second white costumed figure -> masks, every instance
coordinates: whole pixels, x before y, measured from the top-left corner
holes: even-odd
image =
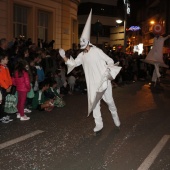
[[[86,22],[85,26],[80,39],[80,48],[84,50],[78,55],[76,59],[72,59],[71,55],[69,60],[65,55],[65,51],[62,49],[59,50],[60,55],[64,60],[68,68],[68,73],[69,73],[76,67],[82,65],[84,70],[86,81],[87,86],[88,106],[88,117],[92,111],[95,123],[94,132],[98,132],[102,130],[103,128],[103,123],[100,105],[100,100],[103,99],[107,104],[111,113],[114,122],[117,127],[119,127],[120,123],[117,111],[114,100],[112,94],[112,90],[111,79],[115,79],[115,78],[122,68],[116,65],[115,65],[113,60],[108,56],[100,49],[90,43],[90,35],[91,25],[92,9],[91,11]]]
[[[160,83],[160,79],[161,75],[159,69],[161,67],[168,68],[168,65],[165,64],[163,58],[163,48],[165,40],[168,40],[166,39],[170,38],[170,35],[169,35],[165,37],[161,36],[162,35],[164,30],[162,25],[158,23],[153,26],[153,33],[155,36],[153,39],[153,46],[144,60],[141,61],[154,65],[154,70],[152,76],[152,82],[154,82],[154,85],[155,87],[158,80]]]

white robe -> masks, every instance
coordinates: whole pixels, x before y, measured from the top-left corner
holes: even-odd
[[[90,49],[87,53],[81,52],[77,57],[75,60],[71,57],[72,58],[68,59],[66,63],[68,67],[68,73],[72,71],[76,66],[82,65],[84,70],[86,81],[87,86],[88,102],[88,116],[93,110],[98,100],[99,100],[102,98],[102,94],[103,94],[107,87],[107,82],[111,80],[109,80],[109,75],[108,73],[110,72],[113,79],[114,79],[121,69],[122,68],[114,65],[114,61],[101,50],[98,48],[94,46],[92,47],[90,47]],[[98,92],[100,92],[100,95],[97,97],[97,91]],[[96,96],[97,98],[97,101],[96,100]]]
[[[146,60],[145,58],[144,62],[149,63],[154,65],[155,64],[159,64],[159,66],[165,67],[169,67],[164,63],[163,58],[163,49],[164,41],[169,38],[169,36],[165,37],[159,36],[161,37],[156,38],[158,37],[154,37],[153,43],[153,47],[150,51],[146,57]]]
[[[157,77],[158,79],[161,75],[159,71],[159,67],[164,67],[168,68],[168,66],[164,63],[163,58],[163,49],[164,41],[169,38],[169,36],[165,37],[159,36],[161,37],[154,37],[153,46],[153,47],[150,51],[146,57],[147,58],[141,61],[143,61],[147,63],[151,64],[155,66],[155,69],[152,76],[152,81],[155,82],[157,81]]]

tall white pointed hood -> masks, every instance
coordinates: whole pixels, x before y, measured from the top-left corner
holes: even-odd
[[[84,28],[82,34],[80,38],[80,44],[81,48],[80,46],[81,49],[85,49],[88,44],[89,42],[90,44],[90,40],[91,28],[91,22],[92,12],[92,8],[91,10],[87,20]]]

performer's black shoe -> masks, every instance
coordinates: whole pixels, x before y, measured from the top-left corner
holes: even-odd
[[[94,136],[98,136],[101,135],[103,128],[98,131],[95,131],[94,134]]]

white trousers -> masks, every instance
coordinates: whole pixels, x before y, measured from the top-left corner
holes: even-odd
[[[71,83],[69,84],[70,88],[70,91],[73,92],[74,90],[75,83]]]
[[[118,119],[117,127],[118,126],[119,126],[118,124],[120,124],[118,116],[117,112],[117,108],[116,108],[114,100],[112,94],[112,86],[110,80],[108,83],[108,87],[105,92],[103,96],[102,97],[102,98],[106,103],[107,104],[113,118],[114,122],[116,121],[114,120],[115,118]],[[100,105],[100,101],[99,101],[93,111],[93,115],[96,126],[97,128],[98,126],[100,130],[101,129],[103,128],[103,122],[102,118]]]
[[[161,75],[159,71],[159,65],[158,64],[154,64],[155,68],[153,72],[152,79],[153,82],[156,82],[159,77],[161,77]]]

